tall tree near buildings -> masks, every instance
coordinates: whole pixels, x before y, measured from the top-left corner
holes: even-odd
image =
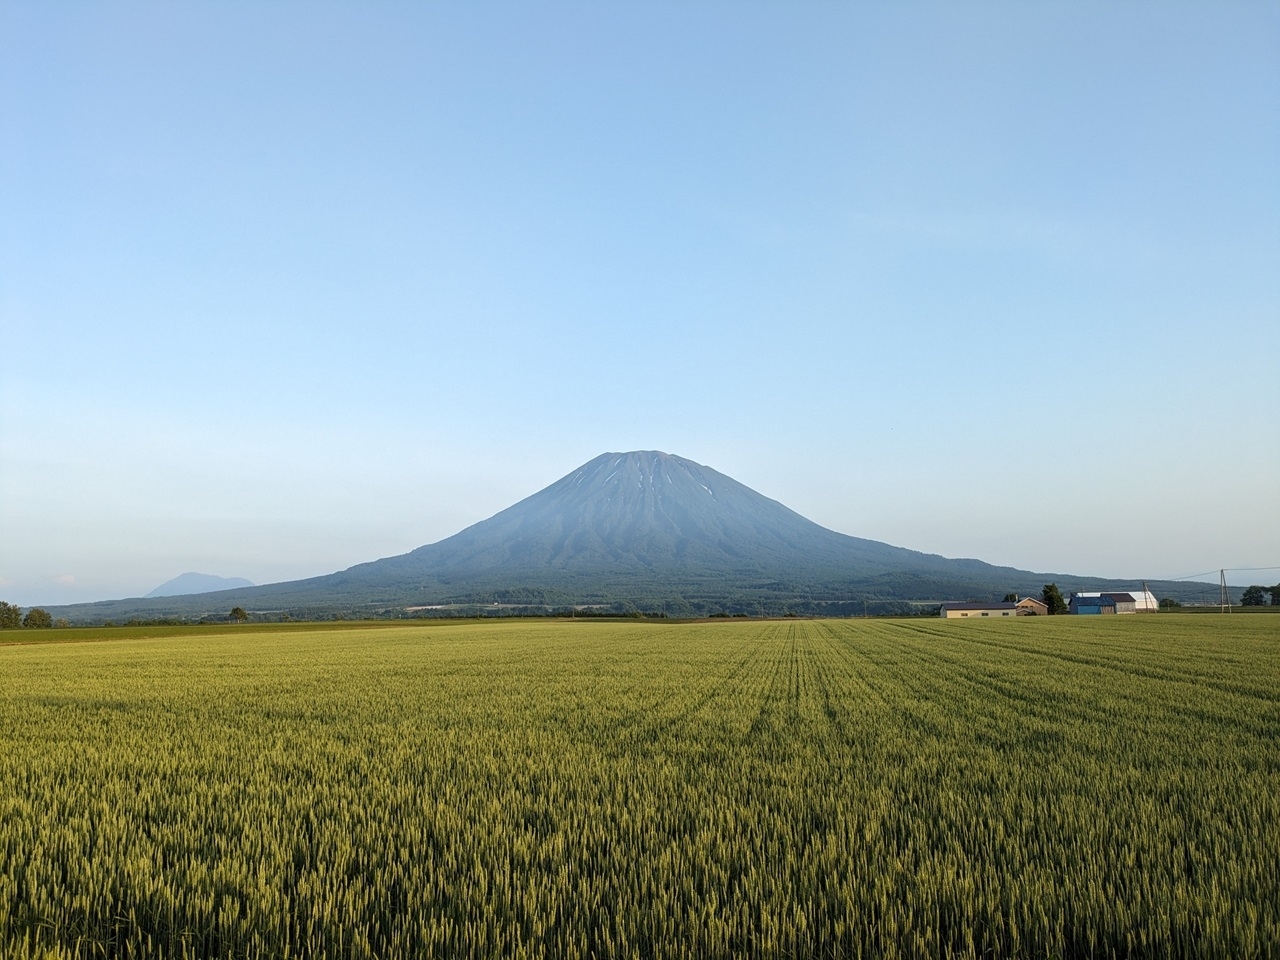
[[[1042,600],[1047,605],[1049,615],[1065,614],[1069,612],[1069,607],[1056,584],[1051,583],[1044,585],[1042,592]]]

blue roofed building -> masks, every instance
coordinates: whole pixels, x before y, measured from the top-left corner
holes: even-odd
[[[1071,595],[1069,603],[1070,614],[1083,615],[1098,615],[1115,614],[1117,610],[1117,604],[1114,596],[1098,593],[1080,593]],[[1130,597],[1130,604],[1134,599]]]

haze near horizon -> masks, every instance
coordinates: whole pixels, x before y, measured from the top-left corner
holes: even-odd
[[[1155,579],[1280,563],[1280,444],[1272,425],[1280,400],[1272,348],[1280,294],[1280,12],[1273,4],[1110,8],[1083,4],[873,7],[741,5],[260,6],[121,4],[104,7],[6,3],[0,13],[0,323],[10,358],[0,384],[0,598],[29,606],[135,596],[191,569],[267,583],[323,574],[441,540],[533,493],[604,451],[660,449],[709,465],[830,529],[903,547],[1027,569]]]

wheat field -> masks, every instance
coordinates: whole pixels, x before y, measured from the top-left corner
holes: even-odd
[[[50,631],[65,642],[0,646],[0,956],[69,957],[1276,957],[1280,944],[1280,617],[1023,618],[1012,624],[933,621],[496,622]]]

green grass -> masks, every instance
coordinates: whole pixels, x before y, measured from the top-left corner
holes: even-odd
[[[1269,617],[1041,618],[986,624],[920,620],[667,623],[517,622],[113,629],[62,632],[61,644],[0,646],[0,955],[261,957],[1096,956],[1268,957],[1280,954],[1280,625]]]

